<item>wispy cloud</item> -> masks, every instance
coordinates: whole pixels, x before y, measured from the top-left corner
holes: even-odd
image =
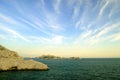
[[[83,39],[89,37],[91,34],[92,36],[92,31],[90,29],[89,31],[85,31],[85,33],[83,33],[80,35],[81,39]]]
[[[72,20],[76,20],[76,17],[77,19],[80,13],[80,9],[82,2],[82,0],[80,0],[80,1],[75,3],[73,14],[72,18],[74,19]]]
[[[7,27],[0,24],[0,29],[5,31],[6,32],[11,34],[15,37],[17,37],[27,42],[28,42],[30,41],[16,31],[13,30],[8,28]]]
[[[75,6],[78,6],[76,7],[76,12],[74,8],[74,15],[73,16],[74,18],[76,17],[77,20],[76,20],[76,22],[75,22],[75,27],[76,29],[81,29],[81,30],[84,30],[87,29],[87,27],[90,23],[93,22],[94,19],[95,18],[95,15],[94,18],[91,18],[91,15],[92,15],[93,11],[91,4],[89,0],[88,1],[81,0],[77,2],[77,4]],[[83,8],[83,5],[84,5],[84,8]],[[89,16],[88,13],[89,13]],[[80,13],[78,14],[78,13]],[[78,18],[78,19],[77,18]]]
[[[76,22],[75,27],[77,30],[79,28],[81,24],[81,20],[80,20]]]
[[[65,37],[61,36],[56,36],[51,40],[55,42],[54,43],[58,44],[62,44],[63,42],[63,38]]]
[[[34,41],[38,43],[42,43],[45,44],[43,43],[50,44],[62,44],[63,42],[64,36],[58,35],[54,36],[50,38],[40,37],[33,36],[30,36],[29,39]]]
[[[60,8],[61,0],[54,0],[54,4],[53,4],[55,12],[59,14],[60,12],[61,14]]]
[[[51,24],[51,26],[49,26],[55,30],[58,30],[56,31],[63,29],[61,27],[55,24]]]
[[[99,32],[92,36],[91,37],[89,40],[89,41],[91,44],[95,44],[100,42],[108,40],[109,42],[111,40],[110,36],[110,32],[111,33],[115,34],[114,33],[113,31],[117,31],[118,28],[119,30],[120,23],[118,22],[116,23],[110,24],[106,24],[104,27],[103,26]],[[117,33],[117,37],[115,35],[114,39],[115,37],[117,38],[115,39],[119,39],[119,37]]]
[[[117,1],[111,0],[107,0],[105,1],[99,1],[95,2],[97,3],[93,9],[93,7],[91,8],[91,3],[88,2],[90,5],[88,5],[84,8],[83,13],[81,16],[83,16],[78,20],[77,20],[75,24],[76,30],[81,31],[83,32],[78,33],[81,35],[75,39],[74,43],[77,44],[87,44],[85,45],[89,44],[92,45],[101,43],[102,42],[113,40],[113,41],[117,40],[115,41],[119,40],[119,36],[117,33],[117,36],[113,35],[115,36],[110,36],[113,34],[117,32],[119,32],[120,28],[119,30],[120,22],[119,24],[119,19],[117,20],[113,20],[110,22],[109,23],[109,18],[107,17],[111,17],[110,16],[115,14],[115,10],[117,14],[119,11],[120,6],[118,5],[118,1],[116,0]],[[91,17],[91,13],[92,14],[95,13],[95,16],[93,17]],[[103,17],[102,15],[104,15],[104,14],[108,16]],[[110,13],[107,12],[111,11],[110,12]],[[106,11],[107,10],[109,11]]]
[[[79,14],[79,8],[76,6],[74,9],[73,15],[72,19],[73,18],[74,21],[78,16]]]
[[[113,5],[109,14],[109,18],[112,18],[110,17],[115,16],[116,13],[120,13],[120,9],[119,11],[120,5],[119,6],[120,1],[118,0],[108,0],[110,4],[111,3]]]
[[[120,33],[115,33],[117,34],[113,34],[111,40],[112,41],[120,41]]]
[[[0,15],[0,20],[3,20],[5,22],[16,25],[17,23],[18,25],[18,22],[12,18],[8,17],[10,16],[3,15],[1,12]]]
[[[32,41],[38,43],[47,43],[51,41],[51,39],[46,38],[39,36],[40,37],[34,36],[29,36],[28,38]]]
[[[108,33],[111,33],[109,32],[117,29],[118,29],[118,28],[120,25],[120,23],[118,21],[117,23],[111,24],[109,24],[105,26],[104,27],[97,35],[96,33],[96,37],[99,37]]]
[[[92,30],[89,29],[81,33],[79,37],[75,39],[74,44],[81,44],[91,45],[100,44],[98,43],[103,42],[108,41],[106,42],[111,41],[116,41],[120,40],[120,32],[119,34],[120,27],[119,29],[120,23],[118,22],[114,23],[110,24],[112,23],[107,23],[100,27],[101,28],[95,29],[90,29]],[[112,32],[114,31],[118,33],[116,33]],[[81,42],[82,40],[82,43]]]
[[[43,33],[48,35],[52,35],[53,34],[47,31],[46,30],[45,26],[42,24],[44,23],[40,24],[38,20],[37,22],[34,18],[31,18],[35,20],[36,21],[30,21],[23,18],[20,18],[21,21],[28,25],[29,25],[35,29]]]
[[[23,6],[21,6],[17,1],[13,1],[9,3],[12,4],[14,8],[16,8],[20,15],[23,15],[21,16],[17,16],[11,15],[14,17],[10,18],[7,16],[3,16],[2,14],[2,18],[10,23],[14,23],[15,25],[12,26],[21,26],[23,28],[27,27],[28,29],[29,27],[29,30],[34,28],[35,29],[39,31],[43,34],[51,36],[54,36],[56,32],[63,30],[63,27],[58,23],[57,18],[59,17],[53,17],[57,15],[53,15],[55,14],[49,12],[48,10],[47,12],[47,7],[44,5],[46,4],[44,0],[40,0],[39,2],[39,6],[36,8],[41,10],[41,6],[42,8],[42,13],[44,13],[43,16],[37,15],[37,16],[33,14],[30,13],[29,6],[27,6],[23,4]],[[55,0],[55,1],[54,7],[56,12],[57,14],[60,10],[59,9],[61,1],[62,0]],[[17,19],[15,22],[14,18],[18,18]],[[33,7],[32,9],[37,9]],[[15,23],[16,21],[16,25]],[[17,21],[18,20],[20,21]],[[21,24],[18,24],[19,23]]]
[[[104,2],[106,3],[101,7],[99,14],[99,16],[103,15],[103,13],[109,3],[109,1]]]
[[[116,33],[109,35],[105,37],[101,37],[103,36],[99,37],[96,38],[94,37],[91,38],[86,42],[90,45],[100,44],[102,42],[110,43],[113,42],[120,41],[120,33]]]
[[[59,17],[54,14],[50,13],[45,16],[46,18],[45,23],[46,21],[48,28],[54,31],[59,31],[57,32],[62,31],[64,30],[64,28],[60,23],[58,20],[59,20]],[[55,16],[57,17],[54,17]],[[51,19],[52,19],[52,20],[51,21]]]

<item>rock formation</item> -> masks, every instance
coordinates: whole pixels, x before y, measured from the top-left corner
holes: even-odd
[[[4,47],[0,45],[0,71],[4,71],[15,70],[48,70],[48,66],[47,65],[40,62],[39,62],[32,60],[25,60],[21,57],[15,52],[5,48],[6,47]]]

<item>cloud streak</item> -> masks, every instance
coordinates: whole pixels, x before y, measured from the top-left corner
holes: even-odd
[[[60,14],[61,13],[60,8],[61,0],[54,0],[54,4],[53,4],[55,12],[58,14]]]
[[[0,25],[0,29],[3,30],[8,33],[12,34],[12,35],[21,39],[27,42],[28,42],[30,41],[16,31],[13,30],[6,27],[7,26]]]
[[[64,36],[58,35],[55,36],[50,38],[40,37],[32,36],[28,38],[32,41],[34,41],[38,43],[42,43],[45,44],[43,43],[48,44],[62,44],[63,42]]]
[[[8,16],[4,15],[1,13],[0,14],[0,19],[4,21],[5,22],[12,24],[16,24],[14,25],[18,24],[18,22]]]
[[[82,0],[78,2],[75,2],[74,6],[75,4],[73,12],[73,17],[72,15],[73,20],[76,20],[78,17],[80,13],[78,12],[80,12],[80,8],[82,3]],[[73,3],[73,2],[72,1],[72,3]]]
[[[109,3],[109,1],[104,2],[106,3],[101,7],[99,14],[99,16],[102,16],[104,11],[105,11],[105,10]]]

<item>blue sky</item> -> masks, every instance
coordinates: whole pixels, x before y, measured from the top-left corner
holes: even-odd
[[[93,57],[120,57],[120,49],[119,51],[120,43],[120,0],[0,0],[0,44],[1,44],[7,47],[16,51],[23,56],[37,56],[43,54],[51,54],[63,56],[72,56]],[[96,56],[93,55],[95,54]],[[107,56],[110,55],[112,56]]]

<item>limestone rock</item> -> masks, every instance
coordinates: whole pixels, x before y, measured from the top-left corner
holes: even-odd
[[[48,70],[48,66],[47,65],[40,62],[39,62],[32,60],[25,60],[16,53],[17,52],[11,51],[9,50],[0,45],[0,71],[4,71],[15,70]]]

